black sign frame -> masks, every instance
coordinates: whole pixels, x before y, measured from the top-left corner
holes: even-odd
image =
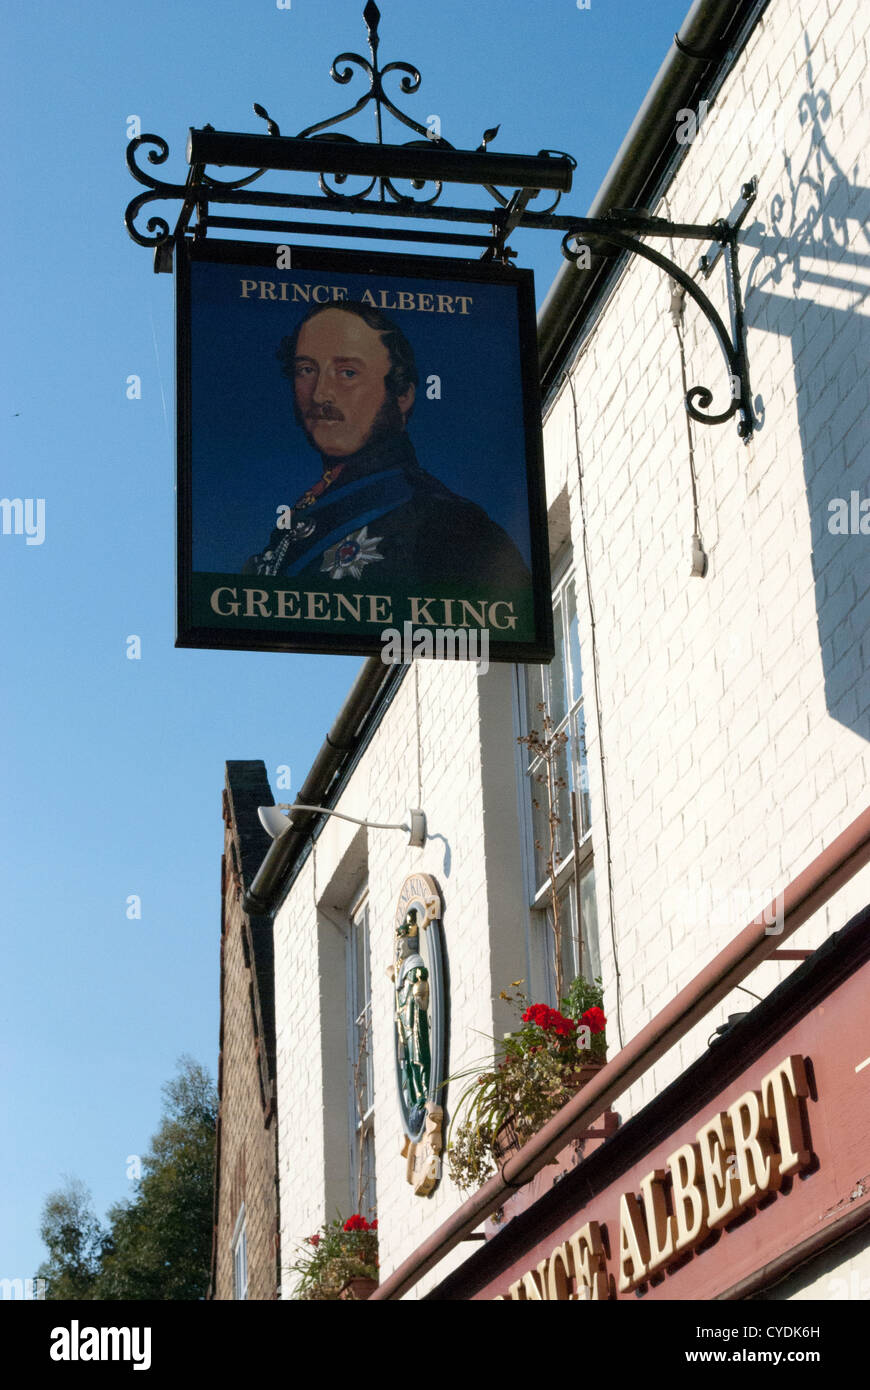
[[[306,247],[188,238],[177,245],[176,320],[177,420],[177,647],[229,650],[304,652],[384,657],[384,630],[407,630],[410,613],[394,613],[367,632],[307,630],[277,626],[224,626],[209,619],[202,622],[202,600],[196,608],[194,597],[194,441],[193,362],[197,349],[192,329],[192,266],[203,263],[256,269],[262,282],[275,285],[292,284],[296,272],[322,271],[326,273],[426,281],[514,287],[516,294],[516,372],[520,385],[521,434],[525,468],[525,499],[528,509],[528,635],[523,640],[489,639],[489,662],[548,663],[554,653],[553,625],[533,280],[531,270],[461,258],[441,258]],[[239,572],[235,594],[260,593],[258,576]],[[449,621],[452,611],[444,603],[442,628],[460,628],[462,624]],[[240,599],[221,599],[229,609]],[[214,593],[232,592],[234,586],[224,586]],[[428,651],[417,649],[413,655],[430,655]],[[248,607],[258,605],[248,596]]]

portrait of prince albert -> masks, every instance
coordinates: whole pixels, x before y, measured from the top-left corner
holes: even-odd
[[[277,354],[284,373],[294,384],[296,421],[320,461],[311,468],[311,483],[292,505],[284,506],[264,549],[247,560],[243,573],[267,576],[294,576],[303,586],[322,587],[325,580],[354,582],[363,578],[380,586],[449,583],[461,579],[465,591],[471,585],[521,586],[530,583],[529,571],[513,540],[480,506],[457,494],[420,466],[408,433],[419,379],[412,346],[397,324],[373,306],[352,300],[319,305],[308,313],[292,335],[283,339]]]

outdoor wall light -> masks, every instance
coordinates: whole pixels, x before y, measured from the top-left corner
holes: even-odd
[[[258,807],[258,814],[261,824],[275,841],[291,829],[298,829],[288,815],[282,812],[305,811],[335,817],[371,828],[404,830],[409,836],[409,847],[424,847],[426,840],[426,814],[420,809],[413,809],[408,812],[409,823],[380,823],[358,818],[323,807],[300,804],[279,803],[274,806]]]

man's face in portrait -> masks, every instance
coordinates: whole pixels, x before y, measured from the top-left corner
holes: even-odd
[[[385,387],[385,378],[393,363],[379,333],[357,316],[337,309],[326,310],[304,324],[298,336],[294,368],[296,402],[305,430],[316,449],[325,456],[338,458],[355,453],[371,440],[401,431],[414,400],[414,385],[410,385],[403,395],[396,397]]]

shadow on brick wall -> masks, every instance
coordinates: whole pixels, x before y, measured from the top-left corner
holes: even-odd
[[[756,221],[740,240],[756,250],[746,281],[746,314],[749,327],[790,338],[812,542],[812,557],[818,627],[828,712],[839,722],[870,740],[870,477],[870,189],[849,178],[830,149],[825,132],[832,118],[830,94],[815,87],[807,36],[807,89],[799,99],[797,116],[804,131],[796,159],[783,155],[789,192],[776,194],[769,207],[770,225]],[[824,300],[836,298],[841,307],[829,307]],[[763,411],[757,425],[764,429]]]

